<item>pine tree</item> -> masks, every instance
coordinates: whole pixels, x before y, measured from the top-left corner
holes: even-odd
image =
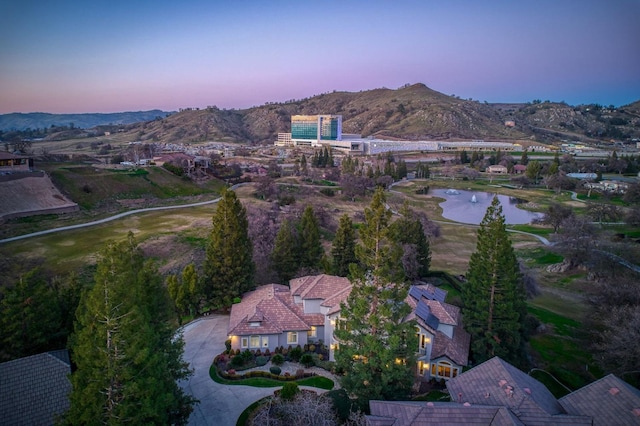
[[[186,378],[190,373],[181,359],[183,343],[181,338],[176,338],[170,323],[172,318],[168,296],[158,273],[143,257],[130,232],[127,241],[108,244],[100,254],[93,288],[86,293],[78,310],[76,330],[72,340],[72,358],[78,369],[70,376],[73,388],[70,397],[70,408],[65,417],[66,424],[186,424],[194,402],[177,384],[177,380]]]
[[[314,213],[312,206],[308,205],[305,209],[301,218],[300,227],[300,261],[299,266],[311,269],[315,269],[319,268],[324,251],[321,243],[320,232],[317,219]]]
[[[333,242],[331,253],[333,260],[333,274],[340,276],[345,277],[349,274],[349,265],[357,262],[355,254],[355,235],[352,222],[348,215],[344,214],[340,219],[339,225]]]
[[[246,211],[232,190],[224,190],[212,220],[212,229],[207,245],[204,269],[204,293],[209,302],[218,306],[230,306],[233,299],[255,288],[254,281],[255,266],[252,257],[253,246],[248,235],[248,223],[246,215]]]
[[[426,235],[421,221],[409,207],[406,201],[400,211],[401,217],[391,224],[391,231],[394,239],[405,248],[402,262],[406,279],[413,280],[427,276],[429,271],[431,256],[429,241]]]
[[[275,239],[273,251],[271,255],[271,259],[273,267],[280,279],[282,283],[286,283],[294,277],[300,266],[299,253],[299,248],[298,239],[295,228],[289,220],[284,219],[281,224]]]
[[[525,166],[527,165],[529,160],[528,159],[528,154],[526,148],[522,153],[520,161],[520,164]]]
[[[341,305],[341,321],[335,333],[340,343],[336,353],[337,366],[348,373],[340,380],[347,393],[356,395],[360,408],[366,408],[371,399],[403,399],[410,393],[414,378],[413,373],[417,343],[414,322],[402,322],[412,310],[405,301],[408,289],[402,280],[397,280],[400,249],[389,236],[390,211],[386,209],[383,189],[377,188],[370,207],[365,209],[365,223],[360,227],[362,244],[357,246],[356,254],[364,269],[352,268],[352,290],[346,302]]]
[[[504,216],[499,200],[495,196],[477,231],[477,249],[471,256],[467,278],[462,294],[464,305],[463,309],[465,328],[471,334],[472,356],[477,364],[494,356],[498,356],[511,363],[523,365],[524,330],[523,326],[526,315],[526,295],[517,260],[506,229]]]
[[[201,284],[194,264],[190,263],[183,269],[181,279],[174,275],[170,275],[167,279],[167,289],[176,309],[180,323],[183,316],[189,315],[194,316],[198,315],[200,303],[202,298],[201,291]]]
[[[302,157],[300,163],[301,174],[305,177],[308,173],[307,159],[304,153],[303,152]]]

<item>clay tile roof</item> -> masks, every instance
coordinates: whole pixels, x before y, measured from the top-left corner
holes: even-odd
[[[448,358],[457,364],[464,366],[468,364],[468,357],[470,345],[470,336],[461,326],[457,326],[454,330],[453,338],[452,339],[440,331],[436,331],[434,339],[431,357],[433,360],[443,356]]]
[[[293,301],[288,287],[280,284],[270,284],[259,287],[255,290],[244,295],[241,302],[232,306],[228,331],[228,335],[265,334],[277,334],[287,331],[296,330],[301,331],[310,329],[310,325],[303,320],[303,313]],[[251,326],[251,322],[259,324]]]
[[[451,325],[457,325],[458,323],[460,308],[453,305],[432,300],[427,300],[423,299],[423,302],[428,305],[432,314],[438,319],[440,323]]]
[[[346,287],[338,293],[329,298],[322,302],[321,306],[330,308],[326,315],[330,315],[340,311],[340,304],[345,301],[348,297],[351,291],[352,287],[350,284],[348,287]]]
[[[640,426],[640,413],[636,414],[633,410],[640,410],[640,391],[612,374],[610,374],[561,398],[559,402],[569,414],[578,415],[587,415],[593,417],[593,425],[630,425],[635,424]],[[617,389],[619,392],[611,392],[611,389]]]
[[[71,390],[71,384],[67,376],[72,372],[67,357],[61,356],[57,353],[44,353],[14,360],[0,364],[0,423],[8,425],[54,425],[56,415],[63,414],[69,407],[68,395]]]
[[[521,426],[522,422],[504,407],[497,406],[493,407],[485,406],[464,405],[450,402],[439,402],[431,403],[408,401],[370,401],[371,415],[366,417],[370,425],[417,426],[459,426],[471,424],[481,426]]]
[[[299,296],[304,299],[326,299],[332,297],[338,292],[343,290],[351,285],[348,279],[344,277],[334,276],[323,274],[321,275],[304,277],[292,280],[290,282],[291,293],[295,296]]]
[[[568,415],[560,404],[545,386],[541,383],[498,357],[495,357],[463,373],[447,382],[447,388],[451,395],[458,395],[459,402],[468,402],[474,405],[505,406],[512,412],[525,424],[578,424],[591,425],[591,417],[583,416]]]

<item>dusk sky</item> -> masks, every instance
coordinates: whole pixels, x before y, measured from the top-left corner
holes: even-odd
[[[407,83],[422,83],[442,93],[489,102],[526,102],[534,99],[564,101],[572,105],[594,103],[619,106],[640,100],[640,0],[418,0],[228,1],[102,0],[92,1],[0,0],[0,113],[21,112],[68,113],[138,111],[158,108],[167,111],[187,107],[245,108],[269,102],[303,98],[330,91],[357,91],[383,87],[395,89]]]

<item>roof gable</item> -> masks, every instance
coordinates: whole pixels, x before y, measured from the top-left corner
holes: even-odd
[[[351,286],[350,282],[347,278],[343,277],[322,274],[315,276],[307,276],[291,280],[290,283],[291,294],[294,296],[299,296],[303,299],[327,299],[332,297],[337,293]]]
[[[640,424],[640,391],[612,374],[610,374],[561,398],[559,402],[569,414],[578,415],[587,415],[593,417],[593,425],[632,424]]]

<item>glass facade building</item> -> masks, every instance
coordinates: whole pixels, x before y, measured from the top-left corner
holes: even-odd
[[[321,140],[342,140],[342,115],[294,115],[291,119],[291,139],[300,139],[320,141]]]

